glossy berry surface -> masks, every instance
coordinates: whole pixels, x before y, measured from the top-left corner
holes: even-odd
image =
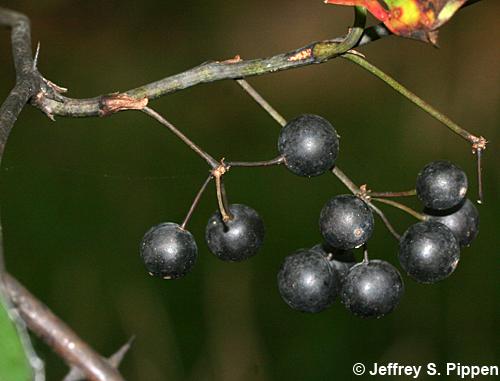
[[[417,176],[416,189],[417,195],[423,203],[425,207],[435,210],[443,210],[451,208],[457,205],[465,198],[468,186],[467,178],[465,173],[462,169],[447,161],[435,161],[426,165]]]
[[[192,234],[175,223],[162,223],[150,229],[144,236],[140,245],[140,254],[147,270],[151,275],[169,279],[180,278],[190,271],[197,259],[197,246]]]
[[[341,284],[348,274],[350,268],[356,264],[356,260],[354,254],[351,250],[344,250],[333,248],[326,244],[319,244],[312,247],[310,251],[315,251],[319,253],[325,257],[330,265],[339,274],[340,282]]]
[[[398,304],[404,292],[404,286],[400,275],[396,268],[387,262],[379,260],[371,260],[368,262],[361,262],[351,268],[344,282],[341,293],[341,298],[342,302],[351,313],[363,318],[379,318],[391,312]]]
[[[332,268],[325,257],[321,254],[315,251],[303,249],[285,258],[278,275],[278,286],[282,299],[292,308],[304,312],[310,312],[312,313],[321,311],[328,307],[333,301],[339,290],[339,276],[336,271]]]
[[[460,246],[469,246],[476,237],[479,231],[479,213],[475,205],[468,198],[467,200],[451,210],[446,210],[441,212],[437,211],[429,210],[424,211],[429,217],[431,220],[439,222],[443,224],[449,228],[455,236],[459,242]]]
[[[316,115],[304,114],[290,121],[282,128],[278,142],[278,149],[280,153],[285,159],[285,164],[288,169],[297,175],[309,177],[321,175],[323,173],[333,167],[339,151],[339,142],[337,133],[331,124],[325,119]]]
[[[227,261],[242,261],[256,254],[262,245],[264,238],[264,225],[262,220],[255,210],[247,206],[240,204],[233,204],[228,207],[233,219],[226,222],[223,221],[219,211],[215,212],[209,220],[207,224],[205,236],[207,244],[211,252],[221,259]]]
[[[339,195],[331,199],[326,203],[321,211],[319,222],[321,232],[324,238],[332,247],[345,250],[352,249],[361,246],[369,239],[373,232],[374,226],[374,220],[372,212],[366,203],[357,197],[352,195]]]
[[[402,267],[409,275],[417,281],[423,283],[435,283],[449,276],[455,269],[458,263],[460,255],[460,249],[458,241],[455,237],[450,229],[441,223],[433,221],[428,221],[415,224],[409,227],[403,236],[400,241],[399,259]]]

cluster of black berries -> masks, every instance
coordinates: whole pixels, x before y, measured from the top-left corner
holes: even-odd
[[[292,308],[306,312],[319,312],[330,306],[338,295],[345,306],[354,314],[361,317],[380,317],[392,311],[397,305],[404,291],[402,279],[395,267],[385,261],[365,259],[357,265],[352,250],[366,243],[373,231],[374,221],[370,207],[360,198],[350,195],[340,195],[329,200],[320,213],[319,226],[326,243],[309,249],[302,249],[285,259],[278,276],[278,285],[282,298]],[[461,246],[468,246],[477,235],[479,227],[479,214],[473,203],[465,197],[467,190],[467,177],[463,171],[451,163],[438,160],[427,165],[418,175],[416,193],[424,205],[425,220],[410,226],[400,240],[399,258],[402,268],[415,280],[422,283],[433,283],[448,277],[455,269],[458,264]]]
[[[348,310],[359,317],[380,317],[392,311],[398,304],[404,291],[403,281],[397,269],[386,261],[368,259],[366,248],[363,261],[356,263],[353,250],[366,244],[375,229],[369,194],[335,196],[326,203],[320,213],[319,226],[325,242],[308,249],[302,249],[285,258],[278,275],[278,288],[283,299],[291,308],[306,312],[319,312],[330,306],[338,295]],[[423,221],[411,226],[400,239],[399,257],[402,268],[414,279],[423,283],[432,283],[445,278],[452,273],[458,263],[460,246],[468,246],[478,233],[478,212],[473,203],[466,199],[467,179],[463,171],[449,162],[436,161],[427,165],[418,175],[416,193],[425,206]],[[289,170],[298,175],[308,177],[320,175],[334,167],[339,150],[339,139],[335,130],[327,120],[315,115],[302,115],[287,123],[280,132],[278,147],[282,161]],[[242,204],[228,205],[226,216],[219,209],[208,221],[205,237],[209,250],[222,260],[241,261],[255,255],[263,244],[265,226],[256,211]],[[146,268],[150,274],[168,279],[183,277],[191,268],[197,259],[197,246],[193,236],[184,227],[174,223],[164,223],[154,227],[145,234],[140,249]]]
[[[401,239],[399,257],[401,265],[410,276],[421,283],[434,283],[447,277],[456,269],[460,256],[460,247],[469,246],[473,239],[477,236],[479,228],[479,214],[477,209],[474,205],[466,196],[468,185],[467,177],[463,170],[449,162],[443,161],[436,161],[425,166],[418,176],[416,187],[417,195],[424,205],[425,221],[410,226]]]
[[[278,149],[286,167],[294,173],[304,176],[315,176],[323,173],[333,167],[339,148],[337,133],[328,121],[318,116],[312,115],[303,115],[291,121],[282,129],[278,143]],[[207,224],[205,238],[210,251],[222,260],[231,261],[242,261],[256,254],[262,245],[264,238],[264,226],[261,218],[255,210],[245,205],[239,204],[233,204],[228,207],[228,218],[224,219],[220,211],[216,211],[209,220]],[[197,256],[197,246],[193,235],[183,227],[175,223],[168,222],[153,227],[145,235],[141,243],[140,252],[148,272],[152,275],[168,279],[180,278],[190,271],[195,263]]]
[[[371,209],[364,200],[353,195],[339,195],[329,200],[322,209],[319,220],[320,232],[327,243],[318,245],[310,249],[302,249],[286,258],[278,274],[278,287],[284,301],[292,308],[306,312],[319,312],[330,306],[338,295],[345,306],[356,315],[364,317],[380,317],[392,311],[398,303],[404,291],[403,283],[399,273],[390,263],[379,260],[370,260],[366,257],[362,262],[357,264],[352,250],[365,244],[371,236],[374,228],[374,219]]]

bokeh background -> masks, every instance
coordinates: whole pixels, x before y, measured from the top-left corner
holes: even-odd
[[[137,338],[121,369],[127,380],[306,380],[351,379],[353,363],[396,362],[412,365],[455,363],[498,366],[498,288],[499,145],[500,95],[498,1],[487,0],[460,12],[441,30],[440,49],[412,41],[391,37],[362,48],[368,58],[460,124],[491,141],[484,165],[486,202],[481,208],[481,232],[473,247],[463,250],[461,264],[450,278],[436,285],[420,285],[405,277],[406,293],[396,311],[380,320],[362,320],[350,315],[339,302],[325,312],[313,316],[292,311],[281,300],[276,287],[276,275],[283,258],[299,248],[312,246],[321,240],[317,224],[320,209],[329,197],[348,191],[331,175],[306,180],[293,175],[284,168],[234,169],[225,178],[230,201],[250,205],[262,215],[267,231],[265,246],[258,256],[244,263],[223,263],[211,255],[204,242],[204,224],[217,207],[213,187],[206,193],[189,227],[199,243],[199,259],[192,273],[179,281],[164,281],[148,277],[138,256],[138,244],[147,228],[164,221],[181,222],[207,172],[207,165],[168,131],[139,112],[124,112],[108,118],[72,119],[59,117],[54,124],[34,108],[26,107],[13,130],[1,168],[1,201],[7,265],[11,272],[103,355],[109,355],[133,335]],[[41,41],[40,69],[47,78],[70,89],[69,97],[87,97],[124,90],[185,70],[208,60],[223,60],[239,54],[244,58],[263,57],[299,47],[311,41],[343,35],[352,19],[351,9],[324,5],[321,1],[140,1],[16,1],[1,2],[30,16],[34,43]],[[330,120],[342,137],[338,165],[357,182],[376,190],[405,190],[413,187],[417,172],[431,160],[448,159],[463,167],[470,176],[470,197],[476,199],[475,161],[467,144],[365,71],[340,58],[327,63],[249,80],[287,119],[306,112],[320,114]],[[263,160],[275,157],[279,126],[231,81],[198,86],[150,103],[213,156],[233,160]],[[379,220],[370,245],[371,256],[397,264],[397,244]],[[0,98],[4,98],[14,83],[8,31],[0,32]],[[61,379],[68,368],[42,342],[35,340],[37,350],[46,363],[48,381]],[[398,211],[383,208],[401,233],[414,221]]]

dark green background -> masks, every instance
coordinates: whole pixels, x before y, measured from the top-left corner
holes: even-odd
[[[338,302],[327,312],[311,316],[290,310],[279,298],[275,277],[283,258],[298,248],[312,246],[320,240],[317,224],[320,208],[329,197],[348,191],[331,175],[306,180],[293,175],[284,168],[234,169],[225,178],[230,201],[248,204],[261,213],[267,228],[266,244],[259,255],[243,264],[223,263],[210,254],[204,242],[204,225],[216,206],[213,186],[207,192],[190,225],[199,245],[199,259],[192,273],[179,281],[164,281],[148,277],[138,256],[138,245],[146,229],[162,221],[181,221],[207,173],[207,165],[163,127],[139,112],[124,112],[105,119],[72,119],[59,117],[54,124],[34,108],[26,107],[11,135],[1,170],[1,199],[7,268],[94,347],[107,356],[134,334],[137,338],[121,369],[128,380],[315,380],[351,379],[353,363],[396,362],[412,365],[453,362],[481,365],[498,365],[498,225],[500,87],[498,37],[499,2],[489,0],[459,13],[441,32],[440,50],[417,42],[390,37],[361,49],[372,61],[468,129],[491,140],[485,163],[486,204],[481,207],[481,233],[472,247],[464,250],[458,270],[447,280],[435,285],[420,285],[405,277],[406,293],[398,309],[383,319],[365,321],[352,316]],[[239,54],[244,58],[261,57],[296,48],[314,40],[342,35],[351,21],[351,9],[324,5],[321,0],[143,2],[99,1],[76,2],[54,1],[8,1],[3,3],[31,16],[34,42],[41,41],[40,69],[49,79],[70,89],[69,97],[85,97],[128,89],[181,71],[211,59],[220,60]],[[476,198],[475,164],[469,145],[363,70],[339,59],[323,64],[249,80],[288,119],[304,112],[321,114],[332,122],[342,137],[338,165],[358,183],[377,190],[400,190],[413,187],[418,170],[431,160],[450,159],[465,169],[471,182],[470,197]],[[279,126],[231,81],[200,86],[150,102],[154,107],[215,157],[233,160],[260,160],[275,157]],[[397,244],[379,221],[370,245],[371,257],[385,259],[397,266]],[[14,83],[8,31],[0,32],[0,96],[4,98]],[[43,343],[36,341],[37,350],[46,362],[48,380],[62,379],[66,366]],[[413,221],[395,210],[384,208],[401,233]]]

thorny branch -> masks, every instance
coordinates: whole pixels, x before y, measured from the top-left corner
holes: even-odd
[[[301,48],[263,59],[241,60],[238,56],[233,60],[208,62],[194,68],[130,90],[120,94],[116,93],[103,95],[88,99],[74,99],[62,96],[65,89],[44,78],[38,70],[36,60],[32,56],[31,40],[29,19],[25,15],[0,7],[0,26],[5,26],[11,29],[11,40],[16,76],[16,84],[0,108],[0,162],[2,157],[9,134],[22,109],[28,102],[39,109],[52,119],[54,115],[74,117],[107,116],[122,110],[139,109],[153,116],[146,107],[149,100],[200,84],[229,79],[240,79],[324,62],[342,55],[354,49],[392,34],[381,24],[364,29],[364,16],[361,9],[357,9],[356,22],[345,37],[313,42]],[[43,337],[68,363],[77,367],[91,380],[122,380],[121,376],[112,366],[96,353],[11,276],[5,272],[1,231],[0,225],[0,291],[5,290],[31,330]],[[344,176],[334,170],[335,174],[353,191],[360,189]],[[216,163],[212,157],[204,157],[213,168]],[[467,6],[480,0],[470,0]],[[482,145],[477,151],[485,150]]]
[[[84,373],[88,379],[98,381],[124,381],[118,371],[81,339],[62,321],[56,316],[8,273],[4,273],[3,280],[6,293],[12,302],[17,308],[23,320],[35,334],[44,340],[51,348],[68,362],[68,364],[77,368]]]

